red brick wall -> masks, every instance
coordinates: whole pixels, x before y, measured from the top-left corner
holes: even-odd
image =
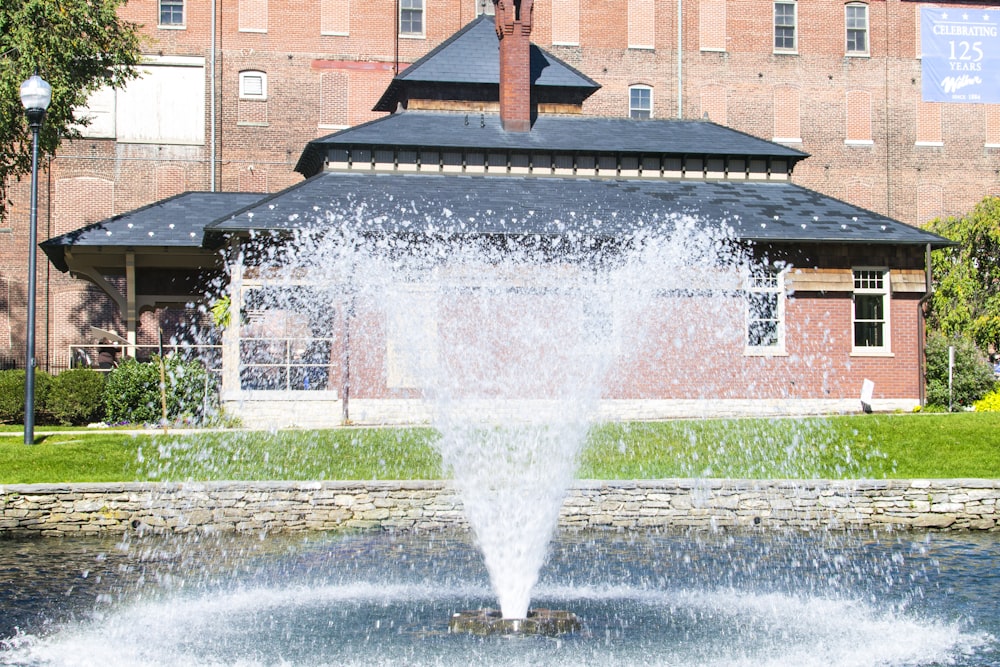
[[[919,3],[890,0],[870,3],[871,58],[844,57],[843,0],[799,2],[797,55],[772,53],[772,0],[724,0],[724,52],[702,51],[702,32],[714,24],[701,13],[713,0],[683,0],[682,108],[685,118],[710,118],[769,140],[789,119],[777,90],[799,90],[800,149],[813,156],[796,166],[794,181],[830,195],[845,198],[913,224],[934,216],[962,214],[987,194],[1000,191],[1000,113],[995,105],[940,105],[941,146],[915,146],[923,131],[917,39]],[[325,19],[335,22],[327,0],[242,0],[244,20],[252,6],[267,6],[266,32],[240,32],[241,0],[219,0],[217,58],[217,187],[277,191],[302,179],[291,170],[307,141],[332,130],[322,126],[360,123],[379,116],[370,110],[392,76],[397,60],[403,66],[417,59],[475,17],[477,0],[425,0],[425,37],[395,39],[395,0],[352,0],[346,35],[321,35]],[[554,11],[577,3],[535,0],[532,39],[603,85],[585,105],[585,113],[623,117],[628,112],[628,86],[638,82],[652,84],[656,118],[675,118],[678,109],[677,8],[676,0],[652,0],[652,28],[645,20],[651,13],[647,1],[611,0],[578,3],[578,45],[552,47]],[[116,145],[114,141],[89,139],[68,143],[42,175],[39,238],[115,213],[131,210],[183,189],[209,189],[208,92],[206,84],[206,145],[200,146]],[[0,280],[10,286],[11,341],[0,340],[0,356],[22,357],[23,294],[27,237],[27,178],[12,187],[13,206],[0,249]],[[211,3],[189,0],[184,30],[158,29],[158,0],[133,0],[122,8],[124,18],[144,25],[149,54],[209,57]],[[847,145],[848,98],[861,93],[869,98],[871,146]],[[249,69],[264,71],[268,78],[267,110],[240,105],[238,72]],[[58,309],[48,309],[39,322],[39,356],[44,364],[52,339],[71,336],[75,325]],[[39,298],[77,283],[41,262]],[[66,201],[58,190],[79,178],[100,186]],[[628,49],[630,19],[634,29],[652,35],[654,49]],[[59,199],[49,215],[49,194]],[[562,37],[570,28],[558,17]]]

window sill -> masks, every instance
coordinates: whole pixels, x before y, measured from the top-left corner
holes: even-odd
[[[871,140],[846,139],[845,138],[844,144],[848,146],[873,146],[875,141]]]
[[[399,33],[398,37],[402,39],[410,39],[419,40],[426,39],[426,36],[424,34],[408,33]]]
[[[796,56],[799,55],[797,49],[774,49],[772,53],[775,55],[792,55]]]
[[[571,42],[565,41],[561,41],[557,42],[552,42],[552,46],[567,47],[579,47],[580,45],[579,41]]]
[[[238,33],[250,33],[265,34],[268,32],[266,28],[262,29],[258,28],[242,28],[238,29]]]
[[[159,24],[156,29],[163,30],[186,30],[186,24]]]
[[[262,122],[264,123],[258,122],[237,122],[236,125],[240,127],[268,127],[270,123]]]
[[[709,47],[700,47],[700,52],[706,52],[725,53],[727,52],[727,48]]]
[[[919,147],[943,147],[945,142],[941,141],[916,141],[914,146]]]
[[[847,52],[844,57],[851,58],[871,58],[870,53],[864,52],[866,53],[858,52]]]
[[[787,357],[789,356],[786,350],[783,347],[771,349],[765,348],[745,348],[743,353],[745,357]]]
[[[771,141],[775,143],[786,144],[797,144],[801,145],[804,141],[800,138],[792,138],[774,137]]]
[[[852,350],[849,356],[854,357],[890,358],[894,358],[895,356],[890,350],[874,349],[869,350],[862,348],[857,348]]]
[[[320,34],[322,36],[341,36],[345,37],[349,36],[349,32],[343,31],[321,31]]]
[[[650,45],[637,45],[629,44],[626,49],[632,50],[649,51],[654,51],[656,46]]]

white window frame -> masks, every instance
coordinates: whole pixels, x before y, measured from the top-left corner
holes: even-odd
[[[636,119],[653,119],[653,87],[643,84],[629,85],[629,118]],[[648,108],[639,107],[634,105],[633,92],[644,92],[648,94]],[[636,116],[636,112],[641,115]],[[644,113],[647,115],[642,115]]]
[[[239,73],[239,95],[240,99],[255,100],[267,100],[267,73],[257,70],[247,70]],[[248,92],[248,85],[252,79],[260,78],[260,92]]]
[[[884,267],[854,267],[852,271],[853,290],[851,306],[851,329],[852,355],[880,356],[891,356],[891,334],[890,321],[891,283],[889,270]],[[858,318],[858,300],[859,296],[864,297],[881,296],[881,318]],[[875,323],[881,326],[881,345],[859,344],[859,326]]]
[[[794,0],[776,0],[773,4],[773,30],[774,30],[772,47],[775,53],[789,54],[798,52],[798,27],[797,4]],[[784,29],[791,29],[792,35],[792,46],[778,46],[777,42],[779,37],[778,32],[779,28]],[[779,17],[778,13],[779,7],[791,7],[791,24],[784,23],[778,24]]]
[[[425,0],[399,0],[398,33],[400,37],[409,38],[421,38],[425,37],[426,31],[426,4]],[[404,31],[404,12],[419,14],[420,24],[420,31]]]
[[[185,0],[158,0],[157,9],[158,28],[165,29],[183,29],[186,27],[187,9]],[[178,23],[173,21],[166,23],[163,22],[163,6],[166,1],[172,8],[177,5],[180,5],[181,15],[181,19]],[[170,14],[173,14],[172,9]]]
[[[484,14],[491,16],[495,16],[495,6],[492,0],[473,0],[475,5],[475,14],[477,17]]]
[[[744,314],[745,318],[744,335],[745,354],[756,356],[781,356],[786,354],[785,299],[785,278],[788,268],[771,265],[759,268],[750,272],[744,279]],[[772,342],[765,344],[754,343],[751,339],[751,333],[754,323],[773,322],[775,338]],[[770,317],[765,317],[755,305],[754,295],[776,295],[775,310]]]
[[[862,3],[853,2],[845,5],[845,53],[849,56],[866,56],[870,55],[870,18],[869,5]],[[864,49],[851,48],[852,33],[859,33],[864,39]],[[859,27],[857,24],[857,16],[851,16],[858,10],[863,10],[863,26]]]

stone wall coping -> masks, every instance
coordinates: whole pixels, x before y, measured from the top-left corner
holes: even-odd
[[[957,488],[1000,489],[1000,479],[972,478],[940,478],[831,480],[827,479],[778,479],[760,480],[720,478],[662,478],[634,480],[608,480],[584,479],[575,481],[571,488],[581,490],[606,488],[623,489],[654,489],[667,487],[677,489],[733,489],[738,490],[824,488],[843,488],[860,490],[881,489],[952,489]],[[449,480],[333,480],[311,481],[255,481],[223,480],[219,481],[144,482],[101,482],[12,484],[0,485],[0,495],[13,493],[30,494],[73,493],[116,493],[132,491],[213,490],[246,489],[251,490],[329,490],[365,488],[414,490],[451,488]]]
[[[0,533],[14,532],[50,536],[133,531],[180,532],[332,530],[432,530],[448,527],[467,527],[460,494],[448,480],[229,481],[201,482],[143,482],[16,484],[0,486]],[[864,527],[890,529],[1000,531],[1000,479],[771,480],[671,478],[642,480],[577,480],[566,493],[559,521],[568,528],[641,529],[669,526],[709,530],[746,527],[807,529],[820,528],[843,529]]]

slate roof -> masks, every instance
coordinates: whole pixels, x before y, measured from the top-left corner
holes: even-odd
[[[327,172],[262,200],[206,227],[206,241],[217,240],[222,234],[255,230],[280,232],[298,228],[347,227],[361,233],[422,233],[430,231],[505,235],[578,233],[585,236],[615,237],[655,227],[673,214],[694,214],[706,225],[728,224],[740,239],[758,242],[854,243],[946,246],[949,242],[941,237],[785,181],[618,180],[572,178]]]
[[[500,123],[499,114],[416,111],[405,111],[310,141],[294,169],[309,177],[321,172],[329,150],[334,148],[375,147],[421,149],[512,150],[561,153],[760,157],[782,158],[794,163],[809,156],[806,153],[704,120],[641,120],[579,116],[559,116],[539,115],[530,132],[505,132]]]
[[[440,84],[499,85],[499,42],[493,17],[484,15],[470,23],[398,74],[372,110],[394,112],[402,94],[408,84],[417,82]],[[531,85],[544,88],[570,88],[582,90],[586,96],[601,88],[600,84],[532,43],[530,49]]]
[[[204,229],[207,223],[260,200],[264,195],[257,193],[232,193],[186,192],[170,198],[86,226],[68,233],[43,241],[40,246],[55,267],[64,272],[69,269],[65,260],[65,249],[69,247],[178,247],[201,248]]]

